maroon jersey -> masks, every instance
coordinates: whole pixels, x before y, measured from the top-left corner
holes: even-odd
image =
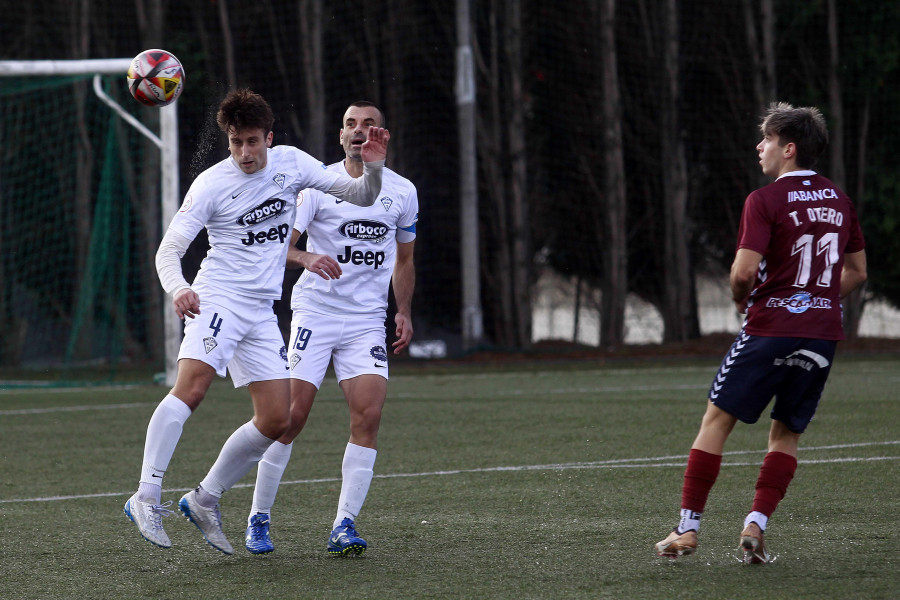
[[[737,247],[755,251],[763,255],[754,288],[750,296],[744,329],[747,333],[760,336],[797,337],[830,340],[844,340],[839,292],[844,253],[854,253],[864,249],[865,244],[854,207],[849,198],[828,179],[811,171],[795,171],[750,194],[745,201],[739,230]]]

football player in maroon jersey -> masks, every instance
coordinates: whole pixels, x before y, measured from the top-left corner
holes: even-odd
[[[796,469],[799,438],[813,417],[831,367],[837,341],[844,339],[840,300],[866,280],[865,244],[853,203],[833,182],[811,170],[827,145],[828,133],[824,118],[816,108],[772,103],[761,123],[762,140],[756,147],[763,173],[776,181],[751,193],[745,201],[738,234],[737,249],[730,276],[731,294],[739,312],[747,314],[743,327],[722,362],[709,391],[707,408],[691,449],[684,477],[679,523],[668,537],[656,544],[657,555],[675,557],[695,553],[701,515],[720,468],[724,444],[737,421],[755,423],[774,396],[767,452],[758,475],[754,500],[741,532],[739,547],[746,563],[766,563],[772,559],[762,539],[768,521],[783,497]]]

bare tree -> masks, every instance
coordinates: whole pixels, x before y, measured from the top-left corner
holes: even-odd
[[[664,4],[664,50],[663,54],[664,72],[663,100],[661,106],[662,125],[660,130],[663,160],[664,216],[664,293],[662,301],[662,313],[665,341],[683,341],[700,336],[694,289],[687,243],[690,233],[687,217],[687,170],[680,118],[680,99],[678,0],[666,0]]]
[[[835,0],[827,0],[829,60],[828,77],[829,111],[831,118],[829,141],[830,157],[830,171],[829,176],[839,188],[847,190],[847,171],[845,161],[845,144],[844,127],[845,121],[843,105],[843,87],[840,75],[840,53],[838,31],[838,14]],[[864,306],[865,285],[855,290],[843,303],[845,337],[853,340],[857,337]],[[863,115],[864,128],[860,137],[860,147],[861,159],[864,160],[866,131],[868,127],[867,108]],[[859,168],[859,194],[856,198],[857,202],[862,200],[864,170]]]
[[[326,120],[326,111],[325,104],[326,98],[324,81],[322,16],[323,10],[322,0],[301,0],[298,4],[298,12],[300,27],[300,39],[303,70],[302,75],[308,113],[306,133],[303,146],[312,155],[318,157],[324,156],[326,138],[325,126]]]
[[[223,45],[225,53],[227,84],[228,89],[234,89],[236,85],[237,81],[233,47],[233,43],[229,16],[227,2],[223,1],[217,2],[219,18],[223,37]]]
[[[531,342],[531,260],[528,211],[526,200],[526,168],[524,120],[525,100],[521,82],[522,54],[521,14],[517,0],[498,0],[490,4],[488,18],[489,25],[488,54],[477,52],[478,65],[486,83],[487,104],[479,107],[478,128],[479,155],[492,156],[497,160],[482,160],[489,207],[495,212],[489,222],[492,229],[491,242],[495,247],[493,252],[485,252],[483,265],[494,301],[492,311],[496,341],[505,346],[524,347]]]
[[[74,219],[75,223],[75,269],[72,279],[74,285],[71,308],[74,314],[79,308],[83,309],[82,331],[93,332],[93,296],[87,298],[87,304],[80,302],[83,289],[92,283],[88,272],[92,223],[92,188],[96,151],[91,141],[87,126],[85,99],[89,93],[89,84],[86,80],[74,83],[73,94],[77,118],[77,133],[75,143]],[[91,0],[79,0],[68,5],[69,17],[69,50],[71,59],[88,57],[90,45],[90,25]],[[72,358],[89,357],[92,335],[80,335],[74,340],[70,340],[69,352]],[[61,186],[65,189],[71,186]]]
[[[616,0],[601,0],[599,17],[600,57],[602,76],[602,110],[604,140],[603,173],[603,202],[606,214],[605,222],[606,240],[603,257],[604,267],[603,272],[600,342],[605,348],[624,344],[625,328],[625,308],[628,289],[627,274],[626,205],[626,192],[622,119],[621,94],[619,87],[615,33]]]
[[[495,157],[494,159],[480,161],[484,179],[487,198],[486,205],[494,214],[487,222],[490,228],[489,240],[496,250],[482,253],[482,275],[487,283],[485,292],[494,300],[490,302],[495,342],[511,347],[515,338],[510,317],[513,313],[512,300],[508,292],[511,287],[511,259],[509,247],[510,234],[505,173],[501,167],[504,148],[503,143],[502,124],[505,118],[505,98],[500,87],[502,81],[501,72],[499,42],[501,35],[498,29],[497,3],[492,1],[489,8],[488,21],[489,36],[486,45],[487,51],[481,50],[482,44],[476,44],[476,61],[486,83],[484,95],[487,101],[477,107],[476,126],[478,155]]]
[[[754,93],[757,107],[763,107],[776,100],[775,51],[774,45],[775,33],[774,29],[775,25],[774,10],[772,0],[742,0],[742,7],[746,34],[752,68],[752,76]],[[758,12],[756,6],[758,2]]]
[[[285,49],[291,50],[291,41],[283,40],[280,32],[285,28],[284,19],[279,17],[276,13],[272,0],[264,0],[264,9],[271,34],[270,38],[276,72],[281,83],[284,97],[290,98],[295,94],[296,78],[296,72],[289,67],[289,63],[285,58]],[[288,121],[295,137],[300,140],[303,136],[303,131],[295,104],[291,103],[290,108],[287,112]],[[292,40],[296,37],[300,37],[300,44],[306,41],[305,36],[294,36],[289,21],[287,27],[290,32],[287,37]],[[321,144],[321,139],[316,143]],[[293,67],[293,61],[289,62]],[[318,155],[311,151],[314,156]]]
[[[532,262],[530,225],[528,217],[525,124],[525,98],[522,81],[523,60],[522,55],[522,18],[519,0],[509,0],[506,4],[504,40],[510,91],[509,95],[510,101],[506,108],[509,118],[506,130],[510,162],[510,191],[512,276],[510,293],[515,311],[515,341],[517,348],[531,344],[531,282]]]
[[[165,344],[165,333],[163,321],[163,312],[168,309],[165,295],[160,286],[155,267],[155,254],[164,229],[169,224],[161,222],[162,216],[161,204],[157,200],[162,194],[160,177],[161,161],[159,148],[141,135],[143,155],[140,179],[134,184],[133,166],[130,161],[121,161],[126,175],[126,182],[130,182],[132,206],[139,217],[140,240],[136,249],[141,267],[140,279],[143,296],[146,300],[147,338],[142,345],[147,357],[155,361],[164,358]],[[142,45],[147,48],[159,48],[162,44],[162,34],[165,17],[162,0],[136,0],[138,24]],[[159,116],[157,111],[144,111],[142,117],[146,125],[155,131],[159,131]],[[125,131],[121,123],[117,123],[117,131],[122,149],[126,148]]]

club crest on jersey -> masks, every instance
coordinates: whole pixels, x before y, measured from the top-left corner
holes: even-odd
[[[287,361],[287,351],[286,346],[282,346],[279,352],[280,356],[282,360]]]
[[[375,346],[370,349],[370,354],[376,361],[387,362],[388,358],[385,348],[382,346]]]
[[[206,354],[208,354],[217,347],[217,343],[214,337],[207,337],[203,339]]]
[[[256,224],[279,215],[285,210],[286,204],[285,200],[277,198],[272,198],[262,203],[245,213],[236,221],[239,226],[247,226]]]
[[[273,178],[273,182],[277,185],[282,189],[284,189],[284,185],[286,177],[286,174],[281,173],[277,173]]]
[[[383,242],[386,236],[389,231],[389,227],[385,224],[380,222],[365,220],[355,220],[342,223],[339,228],[340,234],[347,238],[366,241]]]
[[[386,211],[389,211],[390,208],[393,202],[393,201],[390,197],[385,197],[380,199],[380,201]]]

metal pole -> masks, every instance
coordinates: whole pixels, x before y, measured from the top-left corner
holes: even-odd
[[[175,215],[180,204],[178,157],[178,140],[177,101],[160,109],[161,165],[161,208],[162,230],[164,234]],[[182,337],[182,323],[170,306],[166,305],[164,310],[165,346],[165,363],[166,385],[174,386],[177,373],[177,358]]]
[[[480,291],[480,272],[475,121],[476,95],[474,65],[471,39],[470,0],[456,0],[457,43],[456,60],[456,81],[455,88],[458,118],[460,171],[461,272],[462,280],[462,333],[464,349],[470,349],[480,344],[483,337],[483,322]]]

